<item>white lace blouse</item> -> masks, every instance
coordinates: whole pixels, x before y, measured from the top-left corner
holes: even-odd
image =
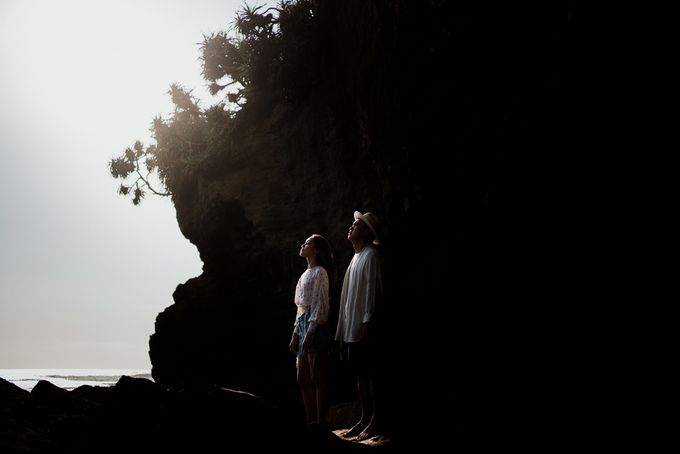
[[[328,319],[329,305],[329,281],[327,271],[321,266],[316,266],[306,270],[299,279],[296,288],[294,301],[297,306],[297,313],[295,321],[295,333],[298,329],[297,320],[307,312],[310,311],[308,322],[311,324],[320,325],[326,323]]]

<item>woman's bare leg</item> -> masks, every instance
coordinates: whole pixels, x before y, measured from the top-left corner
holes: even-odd
[[[326,375],[325,371],[326,365],[326,359],[323,352],[321,353],[311,353],[309,359],[310,364],[311,376],[316,395],[316,418],[315,420],[319,426],[325,427],[327,423],[328,406],[327,401],[327,396]]]
[[[317,422],[317,411],[316,390],[315,390],[311,375],[311,366],[309,360],[309,353],[301,356],[298,359],[297,379],[300,387],[306,415],[307,422]]]

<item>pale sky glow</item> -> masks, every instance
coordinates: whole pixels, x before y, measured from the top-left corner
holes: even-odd
[[[172,303],[172,293],[177,285],[202,272],[197,249],[180,234],[171,200],[148,196],[138,208],[115,192],[120,182],[110,177],[106,163],[138,139],[150,143],[149,125],[155,116],[172,111],[167,90],[174,81],[192,90],[205,104],[212,103],[200,74],[199,47],[202,34],[226,29],[242,1],[218,0],[170,1],[156,0],[119,0],[115,2],[76,0],[0,0],[0,368],[149,368],[148,341],[157,313]]]

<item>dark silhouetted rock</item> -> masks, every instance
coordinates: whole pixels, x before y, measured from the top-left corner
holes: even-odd
[[[72,408],[72,403],[69,391],[59,387],[46,380],[41,380],[31,389],[31,395],[34,400],[41,403],[47,403],[55,407]]]
[[[29,392],[6,380],[0,377],[0,399],[2,399],[2,402],[7,402],[24,401],[29,398]]]
[[[163,389],[149,380],[124,377],[111,388],[100,387],[97,391],[80,387],[78,392],[63,390],[48,382],[42,382],[35,392],[30,394],[5,381],[0,381],[0,447],[2,454],[27,453],[119,453],[133,448],[152,453],[185,452],[212,452],[216,450],[256,451],[261,449],[303,452],[350,452],[358,448],[354,444],[341,440],[329,432],[311,432],[299,421],[290,418],[287,413],[257,396],[244,392],[195,383],[185,388]]]
[[[36,437],[35,431],[31,426],[30,421],[33,405],[31,401],[29,392],[0,377],[0,452],[6,453],[15,452],[19,452],[20,447],[27,446]]]

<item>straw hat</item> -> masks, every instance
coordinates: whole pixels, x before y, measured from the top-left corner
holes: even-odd
[[[373,244],[378,245],[380,242],[379,237],[377,232],[379,225],[379,220],[377,216],[371,212],[367,212],[363,214],[358,211],[354,211],[354,220],[359,219],[363,221],[370,229],[374,236]]]

